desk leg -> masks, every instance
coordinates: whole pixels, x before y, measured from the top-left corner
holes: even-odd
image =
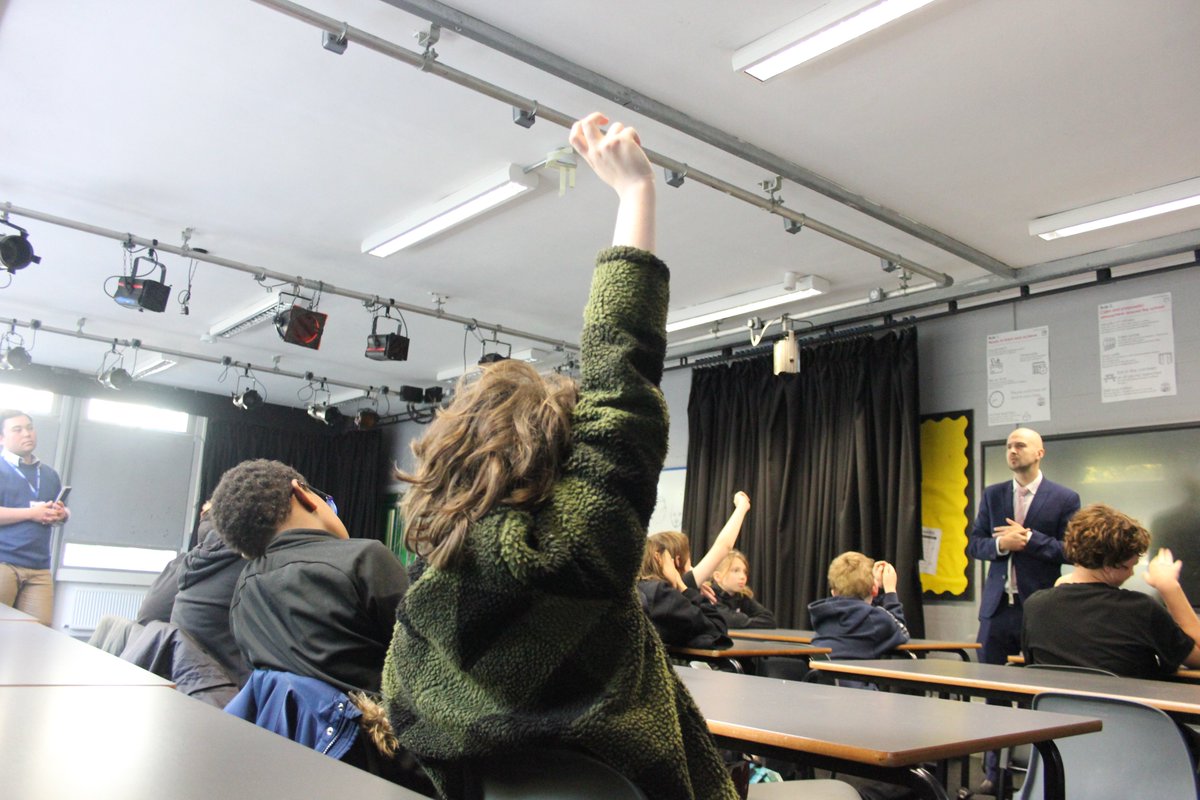
[[[1055,744],[1052,740],[1038,742],[1034,745],[1037,749],[1041,758],[1042,778],[1044,791],[1043,796],[1046,800],[1062,800],[1066,797],[1065,790],[1065,781],[1063,765],[1060,754]]]

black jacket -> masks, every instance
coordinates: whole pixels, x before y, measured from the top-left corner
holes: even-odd
[[[652,622],[664,644],[671,646],[706,648],[731,646],[732,641],[727,635],[727,625],[717,607],[703,599],[698,590],[690,588],[682,592],[660,580],[640,580],[637,587],[643,609]]]
[[[751,597],[745,595],[728,593],[715,584],[713,588],[718,600],[717,608],[726,622],[729,629],[760,628],[773,628],[777,626],[775,618],[771,611]]]
[[[247,561],[225,543],[206,518],[200,522],[198,544],[186,554],[179,571],[176,596],[169,620],[186,631],[222,665],[242,685],[251,671],[241,655],[230,629],[229,613],[236,584]]]
[[[910,636],[906,627],[902,606],[895,592],[881,595],[881,603],[878,607],[867,601],[852,597],[830,597],[810,603],[808,610],[816,634],[812,642],[812,646],[832,648],[832,658],[870,659],[878,658],[909,640]]]
[[[255,669],[271,669],[319,679],[348,692],[357,689],[378,693],[386,649],[391,642],[397,606],[408,585],[402,565],[392,552],[377,540],[359,539],[342,540],[320,530],[295,529],[276,534],[263,557],[252,560],[243,571],[236,587],[230,613],[232,632],[246,661]]]

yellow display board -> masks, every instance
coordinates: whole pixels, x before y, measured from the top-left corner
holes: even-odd
[[[969,526],[969,481],[971,473],[971,412],[959,412],[954,414],[934,416],[921,421],[922,518],[924,553],[920,578],[923,591],[938,594],[946,593],[962,597],[968,588],[966,545]]]

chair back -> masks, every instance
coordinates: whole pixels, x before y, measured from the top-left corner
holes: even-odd
[[[532,748],[512,754],[490,758],[473,764],[467,771],[467,800],[591,800],[602,797],[608,800],[647,800],[646,795],[624,775],[601,761],[578,751],[550,748]]]
[[[1102,718],[1104,730],[1094,733],[1063,738],[1056,741],[1063,763],[1067,800],[1094,800],[1098,798],[1153,798],[1157,800],[1197,800],[1196,774],[1182,733],[1174,721],[1162,711],[1140,703],[1112,698],[1043,692],[1034,698],[1033,709]],[[1035,750],[1021,794],[1022,800],[1043,797],[1040,758]]]
[[[1113,677],[1117,677],[1116,673],[1104,669],[1092,667],[1069,665],[1045,664],[1026,664],[1024,668],[1031,669],[1103,675]]]

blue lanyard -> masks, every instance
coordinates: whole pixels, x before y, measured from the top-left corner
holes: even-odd
[[[27,484],[33,493],[33,500],[37,501],[40,490],[40,482],[41,478],[40,467],[40,462],[37,466],[36,471],[36,485],[30,482],[25,473],[16,465],[6,461],[12,468]]]

